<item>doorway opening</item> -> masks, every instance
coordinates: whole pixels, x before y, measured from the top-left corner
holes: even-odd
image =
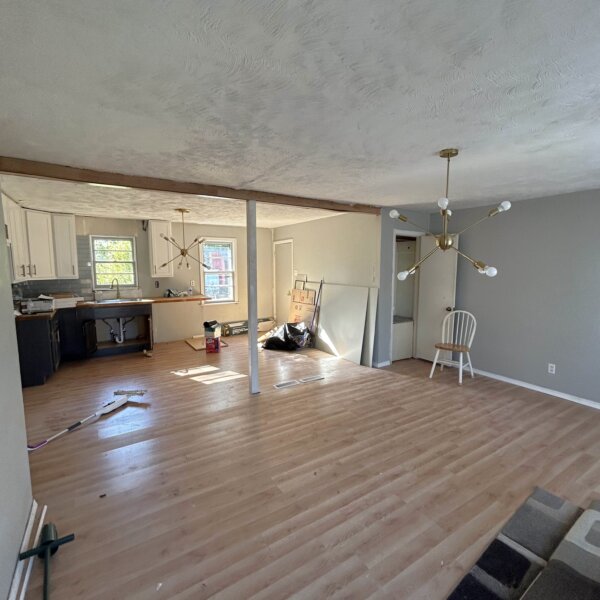
[[[294,273],[293,238],[273,242],[273,273],[274,277],[273,298],[274,317],[277,326],[287,322],[290,307],[291,291],[294,286]]]
[[[394,251],[393,292],[392,330],[391,339],[392,344],[391,355],[392,362],[413,357],[414,333],[414,324],[417,288],[414,276],[404,281],[399,281],[396,276],[397,272],[410,269],[416,261],[417,253],[417,242],[416,237],[399,234],[396,234]]]

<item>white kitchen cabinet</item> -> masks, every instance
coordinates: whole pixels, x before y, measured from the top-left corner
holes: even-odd
[[[7,237],[7,241],[9,246],[12,270],[12,280],[14,283],[27,280],[30,276],[29,272],[30,266],[27,232],[25,220],[25,211],[16,203],[3,195],[2,201],[3,203]]]
[[[171,223],[166,221],[160,221],[152,220],[148,222],[149,246],[151,277],[157,278],[162,277],[173,277],[174,273],[173,268],[173,262],[169,262],[173,259],[173,245],[161,236],[172,237]],[[166,262],[167,266],[163,266]]]
[[[29,253],[29,261],[30,269],[29,279],[55,279],[56,275],[52,223],[52,218],[50,213],[26,209],[25,215]]]
[[[77,279],[79,276],[78,269],[77,248],[75,222],[75,216],[67,214],[52,214],[52,221],[54,244],[56,275],[56,279]]]

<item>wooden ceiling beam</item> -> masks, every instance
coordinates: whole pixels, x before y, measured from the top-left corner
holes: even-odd
[[[238,189],[215,185],[109,172],[86,169],[30,160],[0,156],[0,173],[82,183],[93,183],[156,191],[223,198],[229,198],[247,201],[252,200],[259,202],[328,210],[372,214],[380,214],[380,207],[372,205],[348,203],[330,200],[243,189]]]

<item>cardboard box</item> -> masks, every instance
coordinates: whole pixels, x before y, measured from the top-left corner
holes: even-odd
[[[219,353],[220,351],[220,338],[218,337],[214,337],[208,338],[207,336],[206,341],[206,352],[209,353]]]
[[[292,302],[289,313],[288,318],[288,323],[296,323],[303,322],[307,325],[310,325],[312,320],[315,313],[315,304],[294,303]]]
[[[292,296],[291,301],[294,305],[294,303],[308,304],[314,305],[316,298],[316,290],[306,289],[292,289]]]
[[[220,324],[213,327],[205,327],[204,331],[205,333],[205,338],[220,338],[221,336],[221,326]]]
[[[239,322],[235,322],[227,323],[223,324],[223,336],[233,336],[243,334],[248,332],[248,326],[247,321],[241,321]]]

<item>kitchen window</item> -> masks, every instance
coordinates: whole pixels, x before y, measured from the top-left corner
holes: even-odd
[[[202,245],[203,261],[210,269],[202,268],[203,294],[211,298],[207,302],[217,303],[237,301],[236,243],[236,239],[220,239],[206,238]]]
[[[110,288],[113,280],[117,279],[121,287],[137,287],[137,273],[135,237],[120,237],[90,236],[91,240],[92,266],[94,289],[105,289]]]

